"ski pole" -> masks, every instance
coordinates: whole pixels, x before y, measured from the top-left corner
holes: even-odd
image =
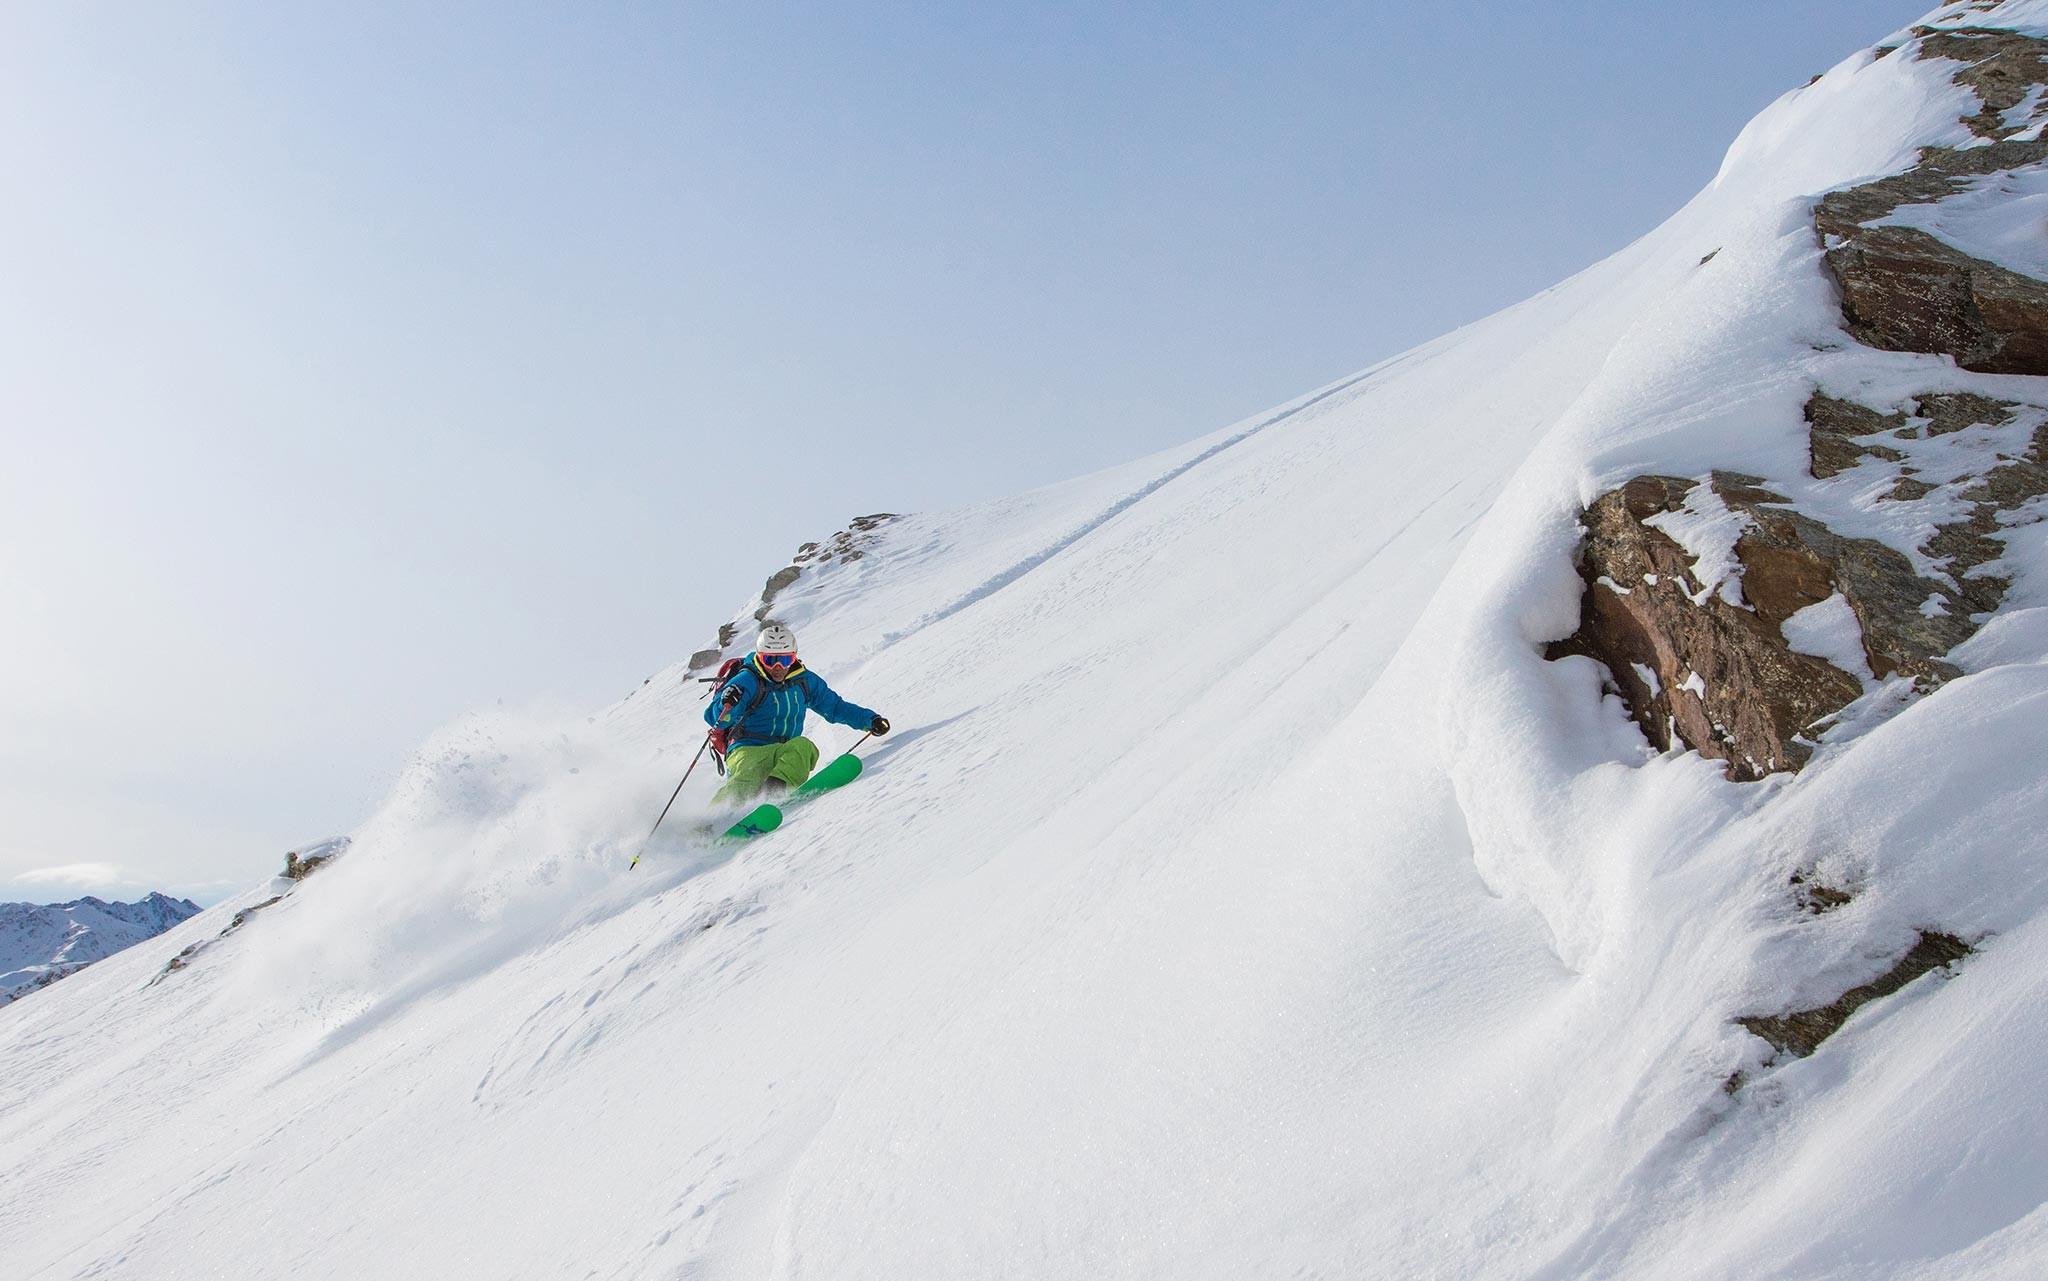
[[[708,732],[696,755],[695,754],[653,827],[644,841],[641,853],[636,853],[629,865],[629,870],[635,868],[645,850],[678,796],[682,788],[710,742],[710,735]]]

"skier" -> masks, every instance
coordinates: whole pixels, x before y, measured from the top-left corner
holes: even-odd
[[[723,751],[728,781],[713,797],[719,803],[745,803],[764,789],[775,794],[806,781],[818,763],[819,747],[801,734],[806,711],[813,711],[832,722],[884,735],[890,723],[877,713],[844,700],[798,660],[794,632],[779,623],[763,626],[754,652],[749,654],[738,672],[725,682],[704,715],[712,727],[713,749]]]

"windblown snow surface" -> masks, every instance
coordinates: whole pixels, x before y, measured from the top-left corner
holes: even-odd
[[[1804,478],[1809,388],[1962,377],[1944,359],[1861,350],[1843,338],[1809,217],[1818,192],[1907,167],[1922,143],[1966,144],[1970,99],[1935,61],[1861,53],[1769,108],[1739,138],[1713,185],[1640,243],[1527,302],[1261,417],[1127,467],[982,507],[890,522],[866,558],[809,572],[776,605],[834,687],[895,721],[860,780],[743,848],[707,848],[674,818],[636,872],[625,868],[700,735],[698,692],[679,666],[599,715],[477,716],[427,743],[347,857],[156,985],[166,960],[273,890],[267,885],[0,1012],[0,1275],[10,1278],[2035,1277],[2048,1274],[2048,917],[2048,602],[2036,543],[2005,616],[1962,656],[1972,674],[1823,748],[1802,775],[1739,785],[1693,754],[1652,755],[1587,660],[1540,657],[1577,623],[1576,513],[1594,494],[1638,472]],[[1812,1057],[1773,1067],[1734,1016],[1806,1008],[1876,975],[1931,923],[1982,942],[1964,966],[1867,1006]],[[1787,872],[1817,857],[1856,901],[1819,919],[1787,908]],[[1999,24],[2048,25],[2048,5],[2000,9]],[[712,780],[699,771],[678,807],[703,812]]]

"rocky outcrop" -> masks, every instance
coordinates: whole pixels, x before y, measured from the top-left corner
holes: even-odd
[[[1844,537],[1799,511],[1752,477],[1716,472],[1705,483],[1664,475],[1639,477],[1597,499],[1585,513],[1580,569],[1586,584],[1579,630],[1550,648],[1549,657],[1582,654],[1603,662],[1645,736],[1661,750],[1683,745],[1726,763],[1729,778],[1751,780],[1805,764],[1821,723],[1864,694],[1863,671],[1876,679],[1896,674],[1938,682],[1954,673],[1939,657],[1972,631],[1960,594],[1946,583],[1919,575],[1906,557],[1875,540]],[[1794,649],[1784,630],[1793,616],[1838,596],[1854,619],[1860,672],[1846,671],[1839,661]],[[1704,573],[1695,554],[1659,524],[1711,503],[1732,529],[1732,565],[1720,575]]]
[[[189,945],[168,961],[151,982],[153,987],[172,974],[189,967],[203,952],[239,930],[258,914],[280,903],[298,888],[298,884],[345,853],[353,842],[351,837],[337,837],[308,846],[304,851],[288,851],[282,878],[291,883],[280,892],[236,912],[227,925],[215,936]]]
[[[1905,456],[1897,448],[1868,442],[1869,438],[1905,428],[1909,419],[1903,411],[1886,414],[1848,400],[1834,398],[1822,392],[1815,392],[1806,405],[1805,416],[1809,429],[1810,473],[1821,480],[1836,475],[1869,457],[1901,462]]]
[[[1894,993],[1929,972],[1944,970],[1970,955],[1974,949],[1966,941],[1945,932],[1922,930],[1913,945],[1884,975],[1851,989],[1823,1006],[1779,1015],[1739,1017],[1734,1021],[1772,1045],[1775,1061],[1811,1055],[1823,1041],[1840,1029],[1856,1010],[1869,1002]],[[1730,1082],[1731,1090],[1741,1085],[1740,1077]]]
[[[1550,658],[1579,653],[1602,661],[1646,738],[1661,751],[1683,744],[1728,764],[1730,777],[1751,778],[1804,763],[1812,748],[1800,737],[1815,721],[1861,695],[1860,682],[1820,659],[1790,652],[1773,621],[1728,600],[1695,575],[1695,558],[1676,539],[1653,524],[1657,517],[1683,511],[1696,482],[1682,478],[1645,475],[1603,496],[1587,510],[1581,572],[1587,583],[1579,630],[1550,649]],[[1774,592],[1775,599],[1811,604],[1828,597],[1831,580],[1794,561]]]
[[[347,851],[352,842],[350,837],[338,837],[312,845],[301,851],[288,851],[283,876],[294,881],[301,881],[327,865]]]
[[[1828,722],[1875,683],[1903,675],[1922,693],[1956,674],[1944,656],[2003,604],[2014,584],[2002,558],[2013,529],[2042,518],[2048,487],[2048,393],[2032,404],[1949,386],[1877,406],[1817,387],[1805,405],[1811,480],[1833,484],[1790,491],[1725,471],[1702,479],[1644,475],[1598,497],[1585,512],[1581,568],[1586,587],[1578,630],[1549,651],[1598,658],[1649,741],[1660,749],[1686,746],[1726,763],[1730,778],[1753,779],[1804,765]],[[1990,28],[1919,29],[1911,57],[1954,61],[1953,79],[1976,93],[1979,109],[1962,120],[1981,140],[1974,146],[1924,148],[1909,171],[1822,196],[1813,212],[1827,270],[1839,287],[1844,329],[1870,348],[1950,356],[1964,371],[2048,375],[2048,283],[1979,258],[1897,218],[1903,208],[1934,205],[2014,169],[2048,162],[2048,41]],[[1719,521],[1717,565],[1704,567],[1671,530]],[[1912,541],[1843,535],[1831,520],[1868,528],[1871,499],[1886,507],[1882,528],[1933,531]],[[1803,620],[1832,626],[1835,644],[1794,643],[1786,624],[1839,596],[1839,604]],[[1844,637],[1843,605],[1858,635]]]
[[[1913,227],[1853,225],[1836,232],[1824,259],[1841,290],[1844,327],[1861,342],[1880,349],[1950,355],[1964,369],[1990,373],[2048,374],[2048,284],[1960,251],[1925,231]]]
[[[1962,121],[1984,142],[1975,146],[1922,148],[1917,165],[1904,173],[1824,195],[1814,213],[1827,268],[1840,290],[1843,325],[1860,343],[1886,350],[1949,355],[1964,369],[1990,373],[2048,374],[2048,283],[1969,253],[1919,227],[1890,222],[1902,207],[1936,204],[1996,175],[2048,160],[2048,146],[2025,111],[2035,87],[2048,82],[2048,43],[2004,29],[1920,29],[1919,57],[1957,60],[1953,79],[1978,94],[1980,110]]]
[[[2007,190],[2039,191],[2038,174],[2005,177],[2048,161],[2048,41],[1990,28],[1918,29],[1909,57],[1954,61],[1953,79],[1975,92],[1974,145],[1923,148],[1909,171],[1821,196],[1813,212],[1825,271],[1838,288],[1842,328],[1867,349],[1949,357],[1954,367],[1852,351],[1844,389],[1817,385],[1804,405],[1809,474],[1766,481],[1721,470],[1698,477],[1640,475],[1598,496],[1584,512],[1580,565],[1584,586],[1578,630],[1549,652],[1596,657],[1650,743],[1723,760],[1729,778],[1748,781],[1801,767],[1851,706],[1881,688],[1855,715],[1865,719],[1929,691],[1958,673],[1946,657],[2005,605],[2015,584],[2006,551],[2015,531],[2048,515],[2048,388],[2029,393],[2019,378],[1972,375],[2048,375],[2048,282],[1970,250],[1973,244],[2009,245],[2013,221],[1973,222]],[[1734,1022],[1769,1045],[1767,1065],[1810,1055],[1861,1007],[1970,956],[1972,943],[1930,923],[1882,974],[1810,1009],[1735,1015]],[[1874,927],[1844,913],[1853,894],[1806,871],[1790,878],[1798,927],[1850,932]],[[1899,386],[1899,373],[1926,380],[1918,392],[1871,401],[1871,385]],[[1745,1084],[1740,1072],[1726,1082],[1731,1095]]]
[[[777,621],[773,614],[776,601],[808,572],[814,572],[834,563],[850,563],[862,559],[876,540],[875,531],[888,522],[899,518],[897,513],[879,513],[852,518],[847,527],[822,542],[806,542],[798,548],[790,563],[767,578],[750,618],[759,625]],[[717,667],[741,636],[741,624],[728,623],[720,627],[716,645],[692,653],[686,668],[692,674]]]
[[[893,513],[878,513],[854,518],[847,529],[839,531],[823,543],[807,542],[799,547],[791,564],[771,575],[764,585],[759,605],[752,615],[757,623],[771,622],[770,612],[777,597],[800,578],[806,568],[818,567],[835,562],[852,562],[863,558],[869,545],[873,542],[872,531],[897,516]]]

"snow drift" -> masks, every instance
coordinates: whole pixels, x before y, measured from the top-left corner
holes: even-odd
[[[1653,751],[1599,663],[1545,652],[1580,625],[1582,512],[1633,476],[1740,472],[1815,500],[1805,406],[1817,386],[2039,395],[2035,379],[1849,340],[1813,216],[1821,193],[1908,170],[1927,146],[1970,147],[1978,96],[1906,31],[1777,102],[1742,133],[1712,186],[1642,242],[1519,306],[1184,448],[1005,502],[878,525],[858,558],[808,562],[772,603],[834,685],[896,722],[861,778],[745,848],[663,837],[631,877],[623,870],[700,732],[683,662],[598,716],[544,713],[471,719],[428,744],[341,861],[158,985],[167,958],[267,888],[0,1012],[0,1249],[7,1276],[977,1277],[981,1276],[2016,1277],[2048,1269],[2044,1037],[2029,1016],[2048,988],[2048,697],[2044,557],[2022,510],[2003,528],[2012,593],[1935,690],[1878,692],[1822,736],[1806,769],[1743,783],[1684,745]],[[1738,1019],[1812,1009],[1884,974],[1922,931],[1943,929],[1975,952],[1861,1007],[1806,1057],[1781,1056]],[[2048,35],[2048,3],[1939,9],[1929,23]],[[1981,249],[2017,235],[1979,191],[1949,217]],[[1839,608],[1794,628],[1806,648],[1844,654]],[[1669,526],[1704,565],[1724,551],[1705,518]],[[1835,503],[1906,545],[1871,495]]]

